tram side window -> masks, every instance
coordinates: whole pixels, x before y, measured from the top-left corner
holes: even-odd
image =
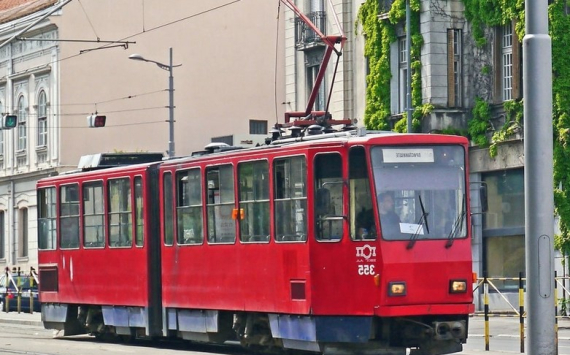
[[[74,184],[70,185],[65,185],[60,188],[60,222],[61,226],[60,243],[61,248],[68,249],[79,247],[79,188],[78,184]]]
[[[135,196],[135,226],[136,224],[135,233],[135,240],[136,246],[144,246],[144,215],[143,192],[143,186],[142,177],[137,176],[134,178]]]
[[[255,161],[251,162],[242,163],[238,166],[239,180],[239,208],[240,218],[238,218],[240,227],[240,240],[243,242],[268,242],[270,237],[269,212],[269,166],[267,161]]]
[[[314,201],[315,229],[317,240],[340,240],[343,232],[343,195],[342,160],[340,154],[320,154],[315,157],[314,163],[315,197]]]
[[[307,237],[307,223],[306,216],[307,206],[306,183],[306,162],[305,158],[301,156],[278,159],[275,159],[273,176],[274,184],[274,208],[276,241],[306,241]]]
[[[350,216],[350,232],[352,240],[372,240],[376,239],[376,231],[372,195],[370,187],[368,164],[366,158],[364,147],[352,147],[349,153],[349,162]]]
[[[200,168],[191,170],[178,172],[176,176],[177,186],[177,219],[178,225],[177,244],[202,244],[203,240],[202,193]]]
[[[84,247],[91,248],[104,247],[105,243],[105,227],[103,189],[103,182],[101,181],[86,183],[83,186],[83,219]]]
[[[206,172],[207,191],[208,243],[234,243],[236,238],[235,221],[236,216],[233,215],[235,204],[234,181],[233,168],[230,164],[208,168]]]
[[[126,178],[109,180],[108,184],[109,224],[109,243],[111,247],[128,247],[132,246],[132,214],[131,191],[130,180]]]
[[[174,228],[173,217],[174,213],[173,208],[173,192],[172,175],[170,172],[166,172],[163,177],[164,209],[164,213],[163,217],[164,223],[164,243],[169,246],[173,245],[174,233]]]
[[[55,187],[39,189],[38,194],[38,223],[39,233],[38,248],[42,250],[52,250],[56,248],[57,223],[56,206],[56,191]]]

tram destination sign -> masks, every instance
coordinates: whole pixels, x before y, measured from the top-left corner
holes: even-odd
[[[383,159],[384,163],[415,163],[419,162],[428,163],[434,163],[434,156],[433,149],[429,148],[393,148],[384,148],[383,151]]]

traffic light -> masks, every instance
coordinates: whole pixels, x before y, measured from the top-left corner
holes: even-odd
[[[104,127],[106,122],[106,116],[100,115],[91,115],[87,117],[88,126],[91,128],[93,128]]]
[[[18,119],[16,115],[9,115],[7,114],[2,117],[1,127],[0,128],[3,129],[11,129],[17,126]]]

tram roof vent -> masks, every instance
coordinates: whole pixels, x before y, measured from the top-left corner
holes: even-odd
[[[84,170],[90,170],[108,168],[119,166],[155,162],[163,160],[163,153],[142,153],[138,152],[136,153],[101,153],[89,155],[85,155],[81,157],[78,166],[79,169]]]
[[[222,142],[212,142],[205,146],[203,151],[200,151],[192,152],[192,156],[200,156],[209,154],[216,153],[231,151],[241,149],[245,148],[244,147],[238,146],[232,146]]]

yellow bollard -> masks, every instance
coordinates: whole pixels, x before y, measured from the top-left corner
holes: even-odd
[[[30,295],[30,300],[29,298],[30,306],[30,314],[33,314],[33,291],[32,293],[34,278],[33,280],[33,275],[30,275],[29,278],[29,285],[30,291],[29,289]]]
[[[520,352],[524,354],[524,341],[525,337],[524,332],[524,291],[522,277],[522,273],[523,272],[519,273],[519,320],[520,342]]]
[[[558,354],[558,309],[557,305],[558,301],[557,278],[557,273],[555,270],[554,275],[554,282],[555,280],[554,287],[554,297],[555,317],[554,331],[555,337],[555,354]]]
[[[17,286],[17,312],[20,313],[21,311],[21,279],[22,278],[18,277]]]
[[[489,352],[489,336],[490,338],[489,331],[489,307],[488,286],[488,282],[486,276],[484,279],[484,328],[485,346],[485,350]]]
[[[10,269],[6,268],[5,273],[5,285],[6,291],[4,297],[4,308],[6,313],[10,312],[9,311],[9,298],[7,297],[8,293],[8,288],[10,284],[10,279],[9,270]]]

